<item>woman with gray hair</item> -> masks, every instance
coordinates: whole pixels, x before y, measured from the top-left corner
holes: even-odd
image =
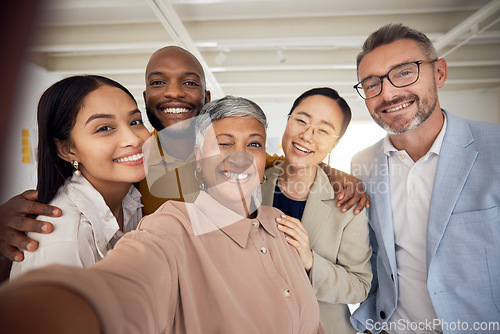
[[[259,205],[254,194],[264,176],[265,159],[266,119],[263,112],[255,103],[240,97],[226,97],[207,104],[200,113],[205,118],[197,121],[197,176],[201,181],[202,190],[194,203],[168,202],[141,221],[138,230],[125,235],[106,258],[93,267],[85,269],[53,267],[33,272],[0,288],[0,330],[7,332],[68,333],[306,333],[323,333],[317,302],[298,254],[287,242],[283,233],[279,232],[273,219],[281,213],[276,209]],[[29,324],[19,319],[21,315],[15,312],[21,305],[33,320]],[[19,330],[19,323],[31,328]],[[48,297],[53,304],[46,308]]]

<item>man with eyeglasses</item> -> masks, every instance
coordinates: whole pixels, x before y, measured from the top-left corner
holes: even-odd
[[[439,102],[437,90],[443,86],[447,77],[447,65],[445,59],[439,59],[431,41],[422,33],[400,24],[388,24],[370,35],[357,58],[358,83],[354,87],[363,99],[373,120],[387,131],[387,136],[376,144],[357,154],[352,160],[352,173],[364,181],[371,199],[371,205],[368,211],[373,248],[372,265],[374,276],[369,296],[352,315],[351,322],[358,331],[398,333],[500,333],[500,219],[498,207],[500,202],[500,126],[461,119],[442,109]]]

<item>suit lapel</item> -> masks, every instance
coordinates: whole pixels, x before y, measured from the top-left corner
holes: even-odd
[[[383,140],[379,143],[382,147],[375,151],[379,152],[376,157],[374,162],[370,165],[369,178],[372,182],[366,185],[368,188],[368,192],[372,195],[370,201],[371,201],[369,218],[378,221],[383,246],[388,257],[391,266],[392,272],[397,272],[397,267],[395,253],[394,228],[390,192],[390,186],[388,162],[388,158],[383,149]],[[370,189],[370,187],[375,187],[375,189]],[[379,248],[381,246],[379,241]],[[377,230],[375,226],[374,230]]]
[[[430,264],[445,230],[456,203],[477,157],[477,152],[466,147],[474,141],[467,122],[447,113],[447,127],[440,153],[439,160],[436,172],[430,206],[427,233],[427,247],[426,251],[427,265],[427,269],[429,269]]]
[[[326,201],[335,200],[335,195],[333,189],[329,184],[329,180],[325,173],[318,167],[317,174],[308,196],[301,221],[308,232],[309,237],[310,247],[312,248],[319,236],[324,225],[327,224],[332,208]]]

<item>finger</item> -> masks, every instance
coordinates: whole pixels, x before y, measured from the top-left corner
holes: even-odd
[[[4,242],[0,242],[0,253],[11,261],[20,262],[24,260],[24,254],[20,251]]]
[[[53,226],[51,223],[23,216],[19,216],[11,222],[13,223],[11,227],[19,231],[26,232],[32,232],[41,233],[45,234],[53,232]]]
[[[14,229],[4,229],[2,235],[0,242],[3,242],[7,244],[12,247],[14,247],[20,250],[24,250],[32,252],[38,248],[38,242],[26,236],[25,234]],[[3,248],[8,251],[8,247]]]
[[[331,184],[333,188],[334,192],[339,200],[341,200],[345,196],[344,192],[344,188],[342,184],[338,182],[331,182]]]
[[[353,197],[356,203],[359,201],[360,197],[359,193],[355,192],[355,190],[352,184],[350,183],[346,183],[346,186],[344,190],[344,195],[340,200],[338,196],[337,197],[339,200],[336,207],[340,207],[344,205],[348,202],[353,200]]]
[[[369,201],[369,196],[366,194],[361,194],[361,198],[356,207],[354,210],[354,214],[356,215],[360,213],[367,205],[367,204]]]
[[[38,199],[38,191],[36,190],[28,190],[24,192],[20,195],[23,197],[27,200],[30,201],[37,201]]]
[[[295,228],[290,227],[286,225],[278,223],[278,229],[294,239],[302,243],[307,244],[308,240],[308,238],[307,231],[301,229]]]
[[[284,225],[289,228],[295,230],[299,233],[299,230],[305,230],[303,226],[299,220],[290,216],[282,215],[280,217],[276,218],[276,223]]]
[[[27,215],[35,215],[33,216],[43,215],[53,217],[58,217],[62,215],[62,210],[54,206],[49,205],[31,201],[28,202],[22,204],[24,204],[22,213],[26,214]]]

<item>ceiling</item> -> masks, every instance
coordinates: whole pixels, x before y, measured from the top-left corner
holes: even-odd
[[[500,89],[500,0],[427,0],[413,1],[391,0],[363,0],[351,1],[329,0],[47,0],[42,2],[41,16],[36,24],[35,35],[26,56],[28,60],[41,66],[50,72],[65,76],[77,74],[99,74],[111,77],[128,87],[141,105],[144,86],[144,70],[150,55],[159,48],[173,44],[182,46],[194,53],[205,67],[209,89],[214,97],[230,94],[248,97],[260,104],[290,103],[302,92],[312,87],[323,86],[333,87],[349,100],[357,98],[352,86],[356,83],[355,58],[364,40],[372,31],[389,22],[401,22],[426,33],[435,44],[439,54],[448,60],[449,74],[444,90],[483,89]]]

